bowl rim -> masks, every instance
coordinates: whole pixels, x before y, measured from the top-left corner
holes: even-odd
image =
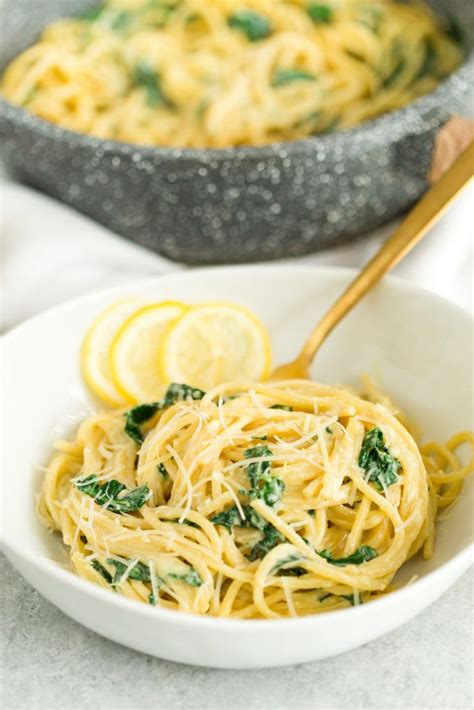
[[[37,132],[44,137],[71,144],[71,147],[93,148],[96,153],[120,155],[124,157],[137,154],[140,160],[144,158],[160,158],[164,160],[188,159],[200,161],[204,163],[225,161],[230,159],[243,160],[248,158],[261,159],[276,157],[284,158],[291,154],[305,153],[312,150],[336,150],[342,152],[357,144],[386,144],[386,136],[417,132],[416,125],[420,133],[426,126],[426,120],[430,127],[437,128],[443,121],[430,115],[431,109],[443,106],[443,98],[448,98],[452,94],[459,94],[458,81],[469,80],[469,72],[474,69],[474,48],[467,48],[463,61],[452,73],[443,78],[431,92],[418,97],[405,106],[387,112],[352,127],[308,136],[302,139],[273,142],[258,146],[246,145],[217,148],[200,148],[145,145],[103,138],[71,130],[41,118],[24,108],[13,104],[0,94],[0,118],[3,111],[10,121]],[[450,115],[448,106],[446,120]]]
[[[370,614],[370,609],[380,610],[395,606],[414,594],[419,595],[445,576],[446,572],[454,568],[464,571],[474,562],[474,541],[443,564],[415,581],[381,596],[367,603],[340,609],[297,617],[287,617],[276,619],[236,619],[195,614],[152,606],[110,591],[76,575],[72,570],[63,569],[59,564],[47,557],[34,555],[21,549],[18,545],[3,541],[0,547],[15,567],[14,559],[18,557],[44,574],[74,588],[80,594],[88,595],[99,602],[110,603],[119,610],[137,612],[149,620],[155,619],[155,623],[162,621],[178,624],[182,623],[203,628],[209,627],[217,629],[225,625],[226,630],[233,631],[247,629],[251,632],[269,627],[273,630],[290,626],[300,627],[309,624],[316,625],[328,623],[337,615],[351,613],[353,618]]]
[[[230,631],[246,630],[250,633],[266,628],[276,630],[294,626],[300,628],[305,625],[323,625],[332,621],[336,615],[351,613],[353,619],[369,614],[371,609],[382,610],[396,605],[412,595],[421,593],[443,578],[446,572],[454,568],[463,571],[474,561],[474,541],[470,542],[447,561],[414,582],[372,601],[368,604],[299,617],[288,617],[277,619],[235,619],[206,616],[153,607],[110,591],[83,579],[45,555],[32,553],[10,539],[3,528],[0,546],[14,566],[17,557],[43,574],[72,587],[80,594],[88,595],[99,602],[109,603],[117,609],[142,614],[144,619],[166,622],[172,624],[184,624],[206,628],[224,629]],[[30,324],[60,313],[79,304],[122,293],[143,290],[156,286],[167,277],[176,278],[177,272],[171,272],[98,290],[66,301],[33,316],[12,329],[2,337],[2,349],[19,334],[28,329]],[[210,267],[180,272],[186,278],[199,278],[201,273],[218,272],[263,271],[281,273],[292,271],[297,275],[305,271],[312,276],[333,277],[344,280],[354,277],[358,269],[325,265],[273,264],[253,264]],[[387,284],[390,289],[406,294],[423,294],[437,304],[460,315],[474,326],[474,317],[465,309],[436,293],[397,276],[390,275],[384,278],[382,284]]]

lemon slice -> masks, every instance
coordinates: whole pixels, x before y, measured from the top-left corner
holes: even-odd
[[[81,367],[83,376],[87,384],[94,393],[109,405],[114,406],[122,406],[125,402],[124,398],[115,385],[111,371],[110,362],[110,349],[117,333],[125,320],[129,318],[132,313],[142,307],[147,301],[139,297],[130,297],[116,302],[101,312],[87,332],[83,341],[81,353]]]
[[[245,308],[234,304],[217,302],[205,304],[191,308],[180,317],[168,331],[162,347],[160,361],[162,377],[166,381],[186,383],[206,390],[214,386],[236,379],[260,380],[268,374],[271,361],[271,346],[266,329],[256,316]]]
[[[129,402],[140,402],[153,401],[161,396],[165,382],[160,375],[159,357],[163,336],[169,325],[184,313],[187,307],[183,303],[169,301],[146,306],[134,313],[122,326],[116,336],[111,349],[111,366],[116,388]]]

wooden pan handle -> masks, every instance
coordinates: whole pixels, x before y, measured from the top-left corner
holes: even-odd
[[[468,146],[474,139],[474,120],[465,118],[458,116],[454,116],[446,122],[437,135],[435,139],[434,149],[431,166],[428,176],[428,180],[430,184],[436,183],[446,172],[451,166],[457,158]]]

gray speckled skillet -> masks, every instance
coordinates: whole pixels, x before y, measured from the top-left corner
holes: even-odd
[[[264,146],[213,150],[142,147],[89,137],[62,129],[0,99],[0,147],[3,158],[20,179],[60,199],[122,235],[171,258],[190,263],[212,263],[257,261],[307,253],[351,239],[380,225],[407,209],[424,191],[436,133],[452,114],[465,113],[472,96],[474,57],[472,52],[462,67],[440,84],[436,91],[399,110],[352,129],[303,140]],[[75,0],[6,0],[2,10],[0,68],[35,39],[42,27],[54,19],[76,13],[98,2]],[[473,28],[474,3],[463,0],[436,0],[435,8],[456,15],[465,27]]]

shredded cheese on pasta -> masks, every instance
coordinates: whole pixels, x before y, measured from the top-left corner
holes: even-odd
[[[392,580],[403,563],[421,550],[426,558],[433,553],[437,512],[453,504],[462,488],[464,478],[473,470],[473,461],[462,463],[457,449],[466,443],[474,447],[474,436],[466,432],[455,435],[446,444],[426,443],[420,449],[407,428],[391,412],[395,407],[367,381],[362,396],[307,381],[288,381],[248,386],[242,383],[219,386],[197,400],[187,399],[157,411],[142,427],[143,444],[126,433],[123,409],[94,415],[82,422],[71,445],[61,442],[46,471],[37,508],[42,522],[60,533],[70,550],[72,566],[80,576],[126,597],[165,608],[200,614],[240,618],[272,618],[307,615],[367,602],[391,589]],[[120,502],[133,495],[142,497],[133,510],[117,510]],[[126,488],[104,499],[104,488],[121,484]]]

